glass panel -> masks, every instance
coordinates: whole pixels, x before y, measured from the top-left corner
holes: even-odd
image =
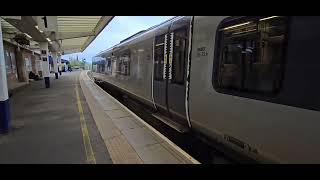
[[[130,74],[130,55],[129,51],[127,51],[123,53],[120,58],[121,68],[121,74],[127,76],[131,75]]]
[[[156,37],[155,41],[154,54],[154,79],[160,81],[164,80],[163,79],[163,75],[164,57],[164,35],[160,35],[162,36]]]
[[[173,56],[173,65],[172,69],[173,73],[173,82],[179,84],[184,84],[184,80],[185,64],[187,56],[186,57],[187,48],[186,50],[187,44],[187,30],[184,26],[184,28],[174,31]]]
[[[281,71],[284,60],[284,56],[285,38],[287,26],[287,18],[283,17],[273,16],[272,17],[258,18],[244,23],[236,24],[236,23],[220,29],[222,43],[220,47],[220,62],[218,78],[219,87],[238,90],[264,92],[267,93],[272,93],[280,89],[282,75],[282,71]]]

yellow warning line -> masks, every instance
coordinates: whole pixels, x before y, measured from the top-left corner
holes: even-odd
[[[77,84],[75,88],[77,99],[77,104],[80,117],[80,121],[83,138],[84,145],[86,154],[87,162],[89,164],[96,164],[96,160],[92,148],[88,131],[85,120],[83,112],[83,109],[81,103],[78,89],[78,85]]]
[[[85,74],[89,80],[90,81],[92,82],[94,86],[101,90],[101,92],[105,93],[106,95],[112,99],[128,112],[139,121],[147,127],[152,131],[155,133],[166,142],[171,145],[171,147],[178,151],[180,153],[186,158],[192,162],[194,164],[201,164],[201,163],[191,156],[186,152],[170,140],[159,132],[159,131],[154,128],[138,116],[129,109],[116,99],[105,91],[99,86],[95,83],[94,82],[91,78],[88,77],[87,72],[89,72],[88,70]]]

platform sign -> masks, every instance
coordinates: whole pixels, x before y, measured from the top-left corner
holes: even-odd
[[[41,30],[45,32],[52,31],[57,32],[57,16],[37,16],[37,22],[39,30]]]

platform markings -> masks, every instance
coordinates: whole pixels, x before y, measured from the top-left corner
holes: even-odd
[[[112,99],[129,113],[139,121],[145,125],[148,128],[156,134],[166,142],[172,147],[180,153],[190,161],[194,164],[201,164],[200,162],[191,156],[178,146],[166,137],[163,135],[157,130],[147,123],[142,119],[125,106],[120,102],[112,96],[109,94],[99,86],[95,83],[94,82],[91,78],[89,78],[87,74],[90,71],[88,71],[84,73],[88,78],[94,85],[96,87],[99,89],[109,97]]]
[[[76,91],[77,103],[79,113],[80,117],[80,121],[83,138],[83,141],[85,149],[87,162],[89,164],[96,164],[96,160],[92,148],[88,131],[84,116],[83,110],[80,99],[78,87],[78,84],[76,84],[75,91]]]

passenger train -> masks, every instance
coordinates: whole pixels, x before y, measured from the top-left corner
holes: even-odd
[[[154,116],[182,133],[192,130],[197,135],[206,137],[211,141],[226,149],[230,149],[247,157],[263,163],[320,163],[320,111],[320,60],[319,56],[320,48],[320,17],[278,16],[179,16],[131,36],[113,47],[100,53],[94,57],[92,65],[93,76],[117,88],[129,96],[155,110]]]

